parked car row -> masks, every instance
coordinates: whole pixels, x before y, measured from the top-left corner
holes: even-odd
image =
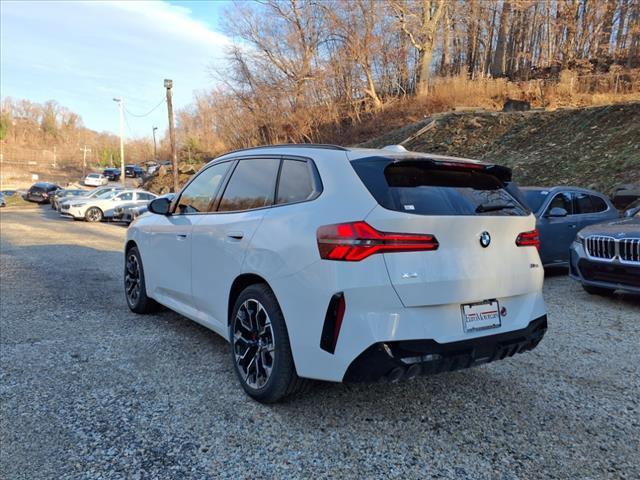
[[[122,187],[106,187],[97,189],[85,196],[70,197],[60,202],[60,206],[59,211],[61,215],[78,220],[84,220],[88,222],[97,222],[107,219],[113,219],[117,208],[126,205],[130,205],[136,207],[146,206],[150,201],[156,198],[155,194],[139,189],[126,189]]]
[[[74,188],[62,189],[53,184],[37,182],[22,196],[27,200],[38,203],[50,203],[51,208],[57,211],[63,216],[79,220],[84,220],[90,222],[98,222],[105,219],[129,223],[146,211],[148,203],[158,196],[142,189],[126,188],[118,185],[102,186],[91,190]],[[3,197],[0,197],[0,207],[4,202]]]
[[[88,174],[83,181],[84,185],[89,186],[100,186],[107,185],[110,181],[114,182],[120,180],[121,176],[121,171],[119,168],[111,167],[107,167],[101,173],[95,172]],[[125,165],[125,177],[130,178],[140,178],[145,176],[148,172],[143,168],[134,164]]]

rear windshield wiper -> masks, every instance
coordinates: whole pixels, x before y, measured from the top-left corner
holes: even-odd
[[[480,204],[475,210],[476,213],[480,213],[496,211],[508,209],[513,209],[517,207],[511,204],[499,203],[488,203],[486,204]]]

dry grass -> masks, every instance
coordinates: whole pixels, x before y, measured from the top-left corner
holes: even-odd
[[[322,134],[320,140],[330,143],[353,145],[365,142],[393,129],[400,128],[410,123],[422,120],[433,114],[451,111],[478,110],[500,111],[507,98],[529,101],[532,108],[551,110],[560,108],[583,107],[640,101],[640,69],[620,73],[613,73],[597,75],[582,75],[569,71],[562,72],[559,79],[512,82],[504,78],[483,78],[471,80],[464,75],[451,77],[439,77],[434,80],[428,94],[420,97],[409,97],[388,100],[381,109],[362,116],[361,121],[345,126],[339,131],[329,129]]]

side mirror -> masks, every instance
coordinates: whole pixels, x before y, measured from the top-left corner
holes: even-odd
[[[631,208],[625,211],[623,216],[629,218],[627,217],[632,217],[637,214],[640,210],[640,207],[634,207],[636,208]]]
[[[148,206],[148,210],[152,213],[162,215],[168,215],[171,203],[169,199],[164,197],[160,197],[155,199],[150,202]]]
[[[565,217],[569,214],[568,213],[564,208],[558,207],[553,207],[546,216],[552,218]]]

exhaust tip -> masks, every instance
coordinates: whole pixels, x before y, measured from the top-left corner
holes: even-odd
[[[402,367],[396,367],[390,371],[387,375],[387,380],[391,383],[396,383],[400,381],[404,375],[405,371]]]

